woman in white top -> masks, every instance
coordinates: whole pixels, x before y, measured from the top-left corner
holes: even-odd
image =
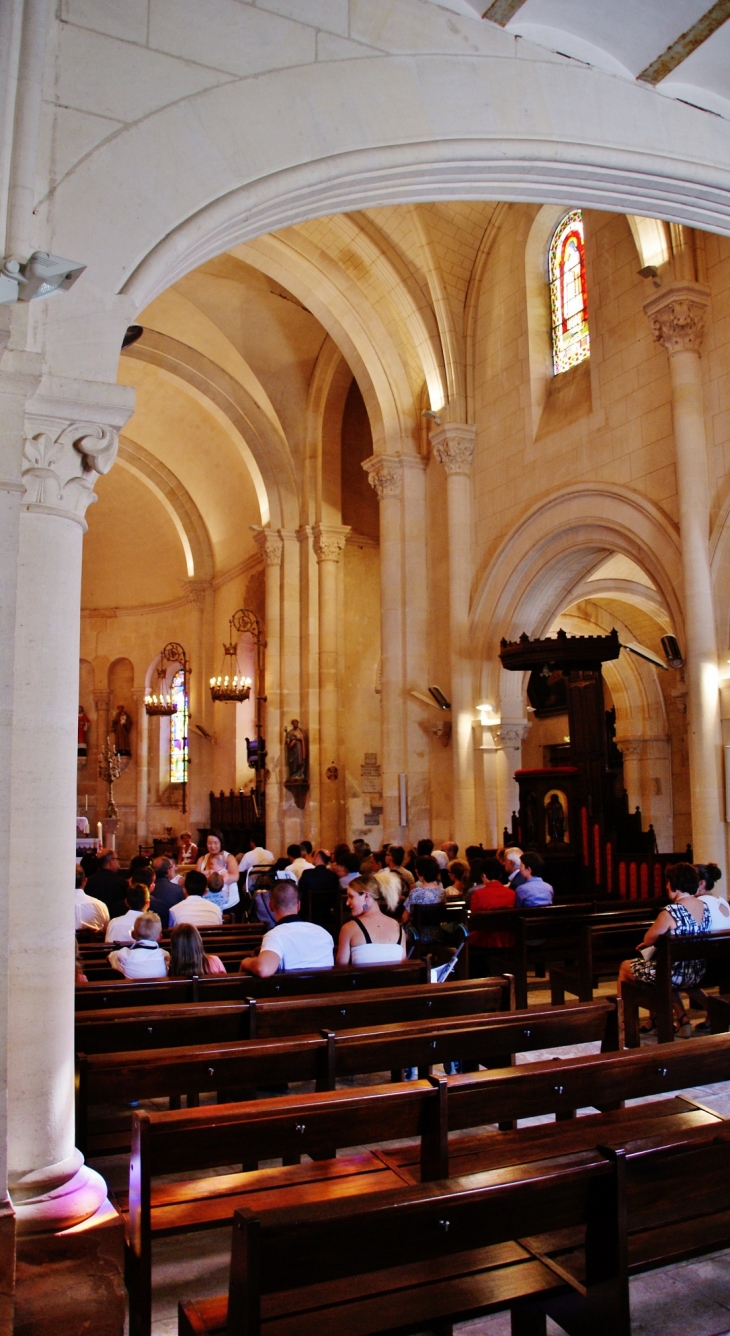
[[[228,892],[227,904],[221,908],[230,909],[239,903],[240,897],[238,888],[239,868],[235,857],[223,849],[223,837],[220,831],[215,830],[210,832],[207,837],[207,853],[197,860],[197,870],[203,873],[206,877],[214,872],[218,872],[223,877],[224,887]]]
[[[347,886],[347,901],[352,917],[340,930],[336,962],[339,966],[400,963],[405,958],[406,952],[403,930],[400,924],[382,913],[377,898],[379,889],[374,879],[360,877],[352,880]]]

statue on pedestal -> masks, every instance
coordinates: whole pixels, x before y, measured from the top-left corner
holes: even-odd
[[[78,759],[85,763],[87,756],[87,742],[86,737],[91,721],[84,709],[83,705],[79,704],[78,711],[77,755]]]
[[[306,735],[300,727],[298,719],[292,719],[290,728],[285,728],[285,753],[287,769],[287,784],[308,784],[308,749]]]
[[[132,721],[124,706],[120,704],[115,714],[112,724],[114,734],[116,754],[121,756],[131,757],[130,740]]]

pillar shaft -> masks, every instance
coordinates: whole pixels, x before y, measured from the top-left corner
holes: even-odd
[[[281,797],[282,791],[281,754],[280,666],[281,620],[281,604],[280,581],[283,544],[281,539],[274,531],[263,530],[256,539],[265,559],[266,649],[264,694],[266,698],[264,735],[267,751],[266,806],[266,844],[277,856],[281,851]],[[255,683],[255,690],[261,690],[260,683]]]
[[[321,839],[324,847],[331,848],[342,835],[338,782],[327,778],[327,770],[339,759],[338,694],[338,586],[339,564],[350,527],[317,525],[314,532],[314,549],[319,568],[319,696],[321,791],[321,814],[320,823]]]
[[[698,860],[723,862],[725,849],[722,807],[717,641],[709,547],[710,503],[700,355],[709,291],[696,283],[674,283],[644,305],[656,340],[662,343],[669,355],[684,584],[685,654],[688,692],[688,743],[694,856]]]
[[[475,427],[467,424],[447,424],[431,433],[434,456],[444,466],[447,476],[446,490],[449,564],[449,604],[452,714],[453,730],[454,837],[462,848],[476,841],[473,729],[474,708],[472,667],[469,640],[469,613],[472,570],[471,555],[471,489],[470,474],[474,447]]]
[[[136,704],[137,745],[136,768],[136,797],[137,819],[136,824],[138,844],[146,843],[148,834],[149,768],[149,719],[144,706],[145,687],[135,688],[132,694]]]
[[[54,383],[54,399],[37,396],[27,405],[23,469],[25,489],[19,521],[10,812],[9,1049],[9,1178],[20,1230],[32,1231],[63,1227],[92,1215],[107,1195],[102,1178],[86,1168],[74,1144],[74,932],[73,887],[81,563],[84,516],[97,475],[110,469],[118,449],[116,431],[129,415],[130,391],[109,386],[104,404],[69,404]],[[44,868],[42,884],[35,889],[28,879],[28,848],[31,843]],[[39,937],[36,924],[42,920],[45,932]],[[69,407],[78,414],[69,421]]]
[[[380,503],[381,665],[381,755],[384,840],[401,844],[406,837],[407,824],[401,824],[399,776],[406,773],[406,754],[404,734],[405,706],[403,684],[404,662],[403,633],[403,612],[405,599],[402,552],[402,514],[403,470],[400,456],[375,455],[365,462],[366,471]]]

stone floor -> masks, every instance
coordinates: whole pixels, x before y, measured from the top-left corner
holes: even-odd
[[[631,1280],[632,1332],[646,1336],[730,1336],[730,1249],[637,1277]],[[227,1287],[230,1240],[230,1228],[159,1241],[154,1248],[152,1336],[177,1336],[177,1303],[182,1298],[199,1298],[223,1293]],[[511,1326],[508,1312],[457,1325],[458,1336],[509,1336]],[[730,1118],[730,1082],[680,1092]],[[518,1061],[536,1061],[555,1056],[567,1056],[598,1051],[598,1043],[518,1055]],[[530,1005],[549,1004],[549,993],[536,982],[530,989]],[[99,1161],[96,1165],[106,1175],[111,1185],[118,1180],[119,1166]],[[560,1333],[562,1329],[548,1320],[548,1333]],[[613,992],[608,984],[600,989],[601,994]],[[372,1076],[372,1082],[389,1077]],[[644,1043],[656,1042],[651,1036]],[[698,1012],[692,1020],[702,1019]]]

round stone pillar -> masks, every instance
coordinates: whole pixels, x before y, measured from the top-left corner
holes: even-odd
[[[75,849],[76,745],[82,535],[96,477],[111,468],[117,451],[117,430],[129,417],[130,390],[99,385],[107,394],[106,404],[70,404],[66,398],[35,398],[28,404],[22,476],[25,487],[19,523],[10,804],[9,1042],[8,1047],[9,1126],[8,1143],[10,1189],[21,1233],[63,1228],[92,1216],[106,1196],[106,1186],[99,1175],[85,1167],[80,1152],[74,1148],[74,920],[73,897]],[[29,851],[41,877],[30,874]],[[79,416],[68,421],[74,407]]]
[[[324,847],[330,849],[345,832],[340,829],[340,789],[338,784],[327,779],[327,769],[338,762],[339,750],[338,701],[338,569],[350,527],[317,525],[314,530],[314,551],[318,563],[319,583],[319,693],[321,800],[320,833]]]
[[[148,829],[149,768],[149,719],[144,706],[145,687],[133,689],[132,693],[136,708],[137,739],[136,774],[136,828],[138,844],[147,843]]]
[[[281,757],[280,661],[281,637],[281,595],[280,584],[283,543],[278,534],[269,530],[263,530],[256,535],[256,541],[263,555],[265,563],[265,628],[266,648],[264,693],[266,697],[265,722],[264,734],[267,750],[266,793],[266,844],[278,857],[282,850],[282,792]],[[261,691],[260,683],[255,682],[255,691]]]
[[[695,282],[680,282],[662,289],[644,305],[655,340],[663,344],[669,355],[684,586],[685,647],[688,693],[688,742],[694,858],[699,861],[724,861],[725,849],[722,798],[717,641],[709,545],[710,504],[700,354],[704,325],[710,298],[709,290]]]
[[[449,605],[452,715],[453,728],[454,837],[462,849],[476,841],[473,724],[474,716],[473,677],[468,625],[472,574],[471,549],[471,488],[470,477],[476,429],[473,425],[452,423],[439,427],[430,434],[434,456],[444,467],[447,477],[446,492],[449,565]]]
[[[399,776],[406,773],[404,738],[405,703],[403,693],[403,660],[404,588],[402,554],[402,527],[401,502],[403,487],[403,470],[401,461],[397,456],[375,455],[364,463],[369,482],[377,494],[380,506],[381,665],[381,726],[383,829],[385,841],[401,844],[404,840],[407,824],[401,822]]]

